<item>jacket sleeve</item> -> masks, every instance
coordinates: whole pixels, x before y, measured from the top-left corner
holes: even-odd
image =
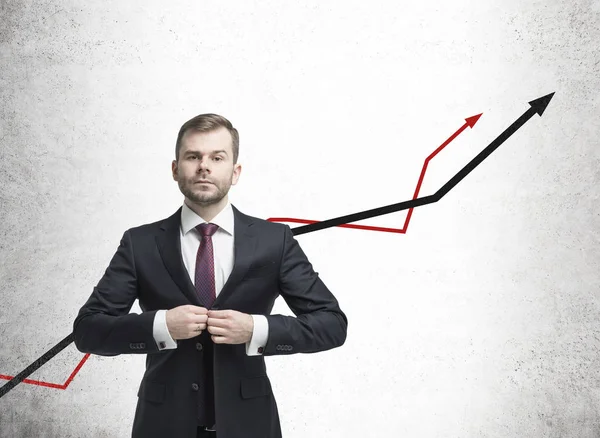
[[[79,351],[104,356],[114,356],[126,353],[148,354],[159,351],[153,336],[153,323],[156,311],[143,312],[142,314],[128,313],[138,296],[138,286],[131,235],[128,229],[122,236],[119,246],[108,267],[87,301],[80,310],[73,324],[74,344]]]
[[[312,353],[331,349],[343,345],[347,335],[347,318],[340,308],[339,303],[314,270],[293,234],[289,226],[284,224],[284,236],[279,281],[280,294],[296,317],[284,315],[267,315],[269,327],[268,333],[268,339],[263,352],[264,356],[279,354]]]

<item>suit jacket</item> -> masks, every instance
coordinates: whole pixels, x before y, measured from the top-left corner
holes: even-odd
[[[214,344],[214,386],[217,438],[281,438],[281,430],[277,406],[265,365],[264,356],[319,352],[341,346],[345,341],[347,333],[347,318],[340,308],[338,302],[315,271],[287,225],[273,222],[243,214],[234,205],[235,255],[233,270],[211,309],[232,309],[249,314],[264,314],[268,320],[268,339],[262,355],[247,356],[244,344]],[[115,356],[121,354],[146,354],[146,370],[139,387],[132,438],[196,438],[197,388],[194,383],[200,378],[202,351],[199,337],[178,341],[177,349],[159,350],[153,338],[153,320],[157,309],[168,309],[187,304],[202,306],[183,263],[180,248],[180,207],[173,215],[163,220],[129,229],[124,232],[118,248],[104,274],[74,321],[74,342],[79,351],[104,356]],[[296,316],[270,315],[274,302],[280,294]],[[143,312],[139,314],[129,312],[136,298]]]

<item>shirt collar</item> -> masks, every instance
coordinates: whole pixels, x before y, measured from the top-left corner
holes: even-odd
[[[226,205],[210,222],[219,226],[220,229],[232,235],[234,230],[234,220],[233,211],[229,200]],[[206,221],[195,212],[189,208],[184,201],[182,208],[181,215],[181,229],[184,235],[199,224],[206,223]]]

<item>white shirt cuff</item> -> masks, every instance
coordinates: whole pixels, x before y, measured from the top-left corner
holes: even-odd
[[[250,315],[253,317],[254,325],[252,337],[250,341],[246,343],[246,354],[249,356],[263,355],[262,354],[263,349],[268,339],[268,321],[265,315]]]
[[[177,342],[173,340],[169,332],[166,322],[166,310],[158,310],[155,315],[153,323],[153,336],[159,350],[169,349],[173,349],[177,348]]]

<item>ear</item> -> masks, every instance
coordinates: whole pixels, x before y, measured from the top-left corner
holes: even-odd
[[[237,162],[234,168],[234,172],[232,174],[232,185],[236,185],[239,179],[242,169],[242,165],[238,163]]]
[[[175,181],[178,174],[178,167],[177,162],[178,161],[174,160],[172,162],[172,170],[173,178]]]

